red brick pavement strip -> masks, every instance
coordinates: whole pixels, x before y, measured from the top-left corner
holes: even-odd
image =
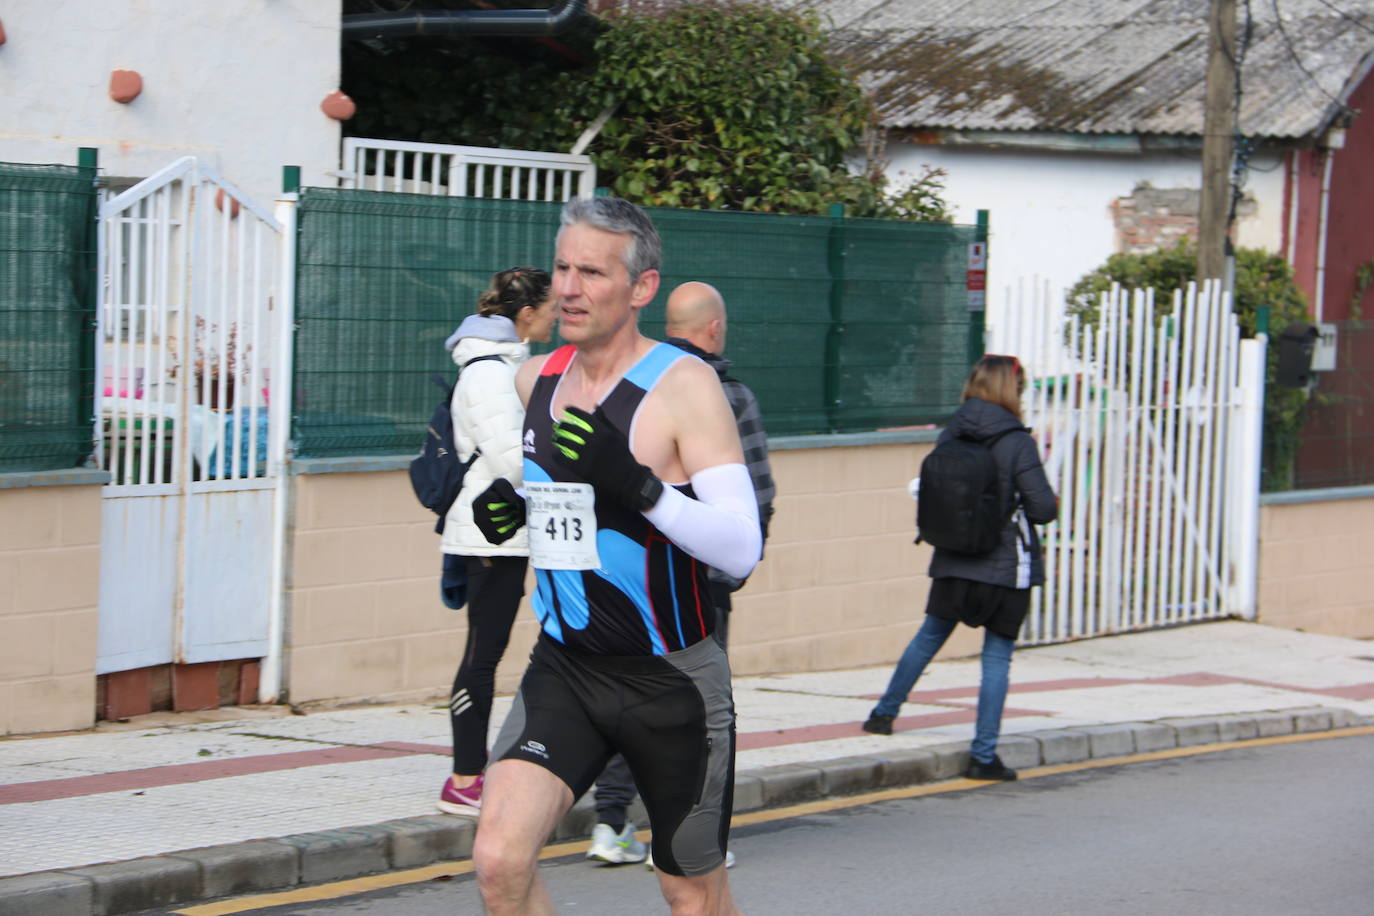
[[[451,749],[445,745],[405,742],[385,742],[376,745],[332,747],[290,753],[258,755],[58,779],[36,781],[0,786],[0,805],[36,802],[114,792],[132,791],[230,777],[282,771],[301,767],[353,762],[422,754],[449,755]],[[749,750],[863,735],[857,721],[741,734],[737,742],[737,750]],[[951,712],[901,718],[894,725],[904,730],[970,722],[976,717],[973,709],[962,708]],[[1047,714],[1035,711],[1010,709],[1004,710],[1004,717]]]
[[[120,791],[129,791],[303,767],[381,759],[421,754],[449,755],[449,746],[407,742],[385,742],[372,745],[327,747],[304,751],[241,757],[0,786],[0,805],[44,801]],[[1242,684],[1356,700],[1374,699],[1374,683],[1327,688],[1303,687],[1199,672],[1156,678],[1075,678],[1013,684],[1009,692],[1018,694],[1142,684],[1167,684],[1197,687]],[[739,734],[736,747],[742,751],[850,737],[862,735],[858,722],[844,722]],[[894,730],[905,731],[972,722],[976,717],[975,709],[956,705],[948,712],[902,717],[894,721]],[[977,686],[912,692],[907,702],[929,705],[947,705],[950,700],[977,698]],[[1048,712],[1008,707],[1003,718],[1052,715]],[[877,699],[877,693],[864,698]]]
[[[738,735],[736,749],[742,751],[841,738],[848,738],[865,735],[858,722],[847,722],[762,732],[755,732]],[[893,721],[893,731],[907,731],[976,721],[976,710],[970,707],[960,707],[949,712],[901,717]],[[1003,718],[1052,715],[1048,712],[1026,709],[1004,708]]]
[[[36,781],[0,786],[0,804],[37,802],[111,792],[136,790],[237,776],[285,770],[300,767],[390,758],[412,754],[417,752],[383,745],[329,747],[305,751],[249,756],[58,779]]]
[[[1200,672],[1149,678],[1075,678],[1010,684],[1009,693],[1034,693],[1131,685],[1166,685],[1196,687],[1208,687],[1240,684],[1294,692],[1361,700],[1374,698],[1374,683],[1325,688],[1308,687]],[[978,686],[920,691],[914,691],[908,695],[907,702],[931,704],[943,700],[977,697]],[[863,699],[879,699],[882,693],[864,695]]]

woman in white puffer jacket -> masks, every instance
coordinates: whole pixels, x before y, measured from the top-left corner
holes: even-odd
[[[504,652],[523,593],[529,553],[525,530],[500,545],[491,545],[473,522],[471,501],[497,478],[505,477],[518,487],[523,479],[521,438],[524,410],[514,384],[516,370],[529,356],[529,341],[549,341],[556,312],[548,272],[530,267],[515,267],[496,274],[478,302],[477,314],[467,317],[445,343],[461,373],[450,404],[458,457],[465,462],[476,450],[479,454],[464,476],[463,487],[446,516],[441,544],[446,571],[451,564],[464,564],[467,577],[468,634],[464,655],[456,674],[450,704],[453,745],[453,774],[445,783],[437,806],[443,812],[476,816],[480,809],[483,771],[487,760],[486,744],[496,668]]]

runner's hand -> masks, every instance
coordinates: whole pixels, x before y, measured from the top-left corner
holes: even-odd
[[[504,478],[498,478],[472,502],[474,522],[488,541],[497,546],[510,539],[526,521],[525,500],[518,495],[508,480]]]
[[[592,414],[575,407],[567,407],[553,428],[554,459],[588,482],[597,490],[611,495],[634,510],[642,512],[652,508],[662,493],[663,485],[647,467],[635,460],[625,437],[609,420],[600,408]]]

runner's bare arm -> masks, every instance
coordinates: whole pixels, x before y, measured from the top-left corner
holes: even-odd
[[[530,358],[517,369],[515,381],[517,392],[523,405],[527,407],[531,393],[541,370],[548,357],[547,354]]]
[[[752,482],[743,459],[736,422],[714,370],[696,359],[683,359],[662,379],[657,405],[666,417],[681,470],[690,481],[697,499],[690,499],[670,486],[645,515],[655,526],[690,555],[737,578],[746,578],[761,556],[762,540]]]

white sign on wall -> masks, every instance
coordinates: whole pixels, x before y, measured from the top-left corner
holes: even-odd
[[[966,273],[966,290],[969,311],[984,311],[986,303],[986,242],[974,242],[969,245],[968,267]]]

